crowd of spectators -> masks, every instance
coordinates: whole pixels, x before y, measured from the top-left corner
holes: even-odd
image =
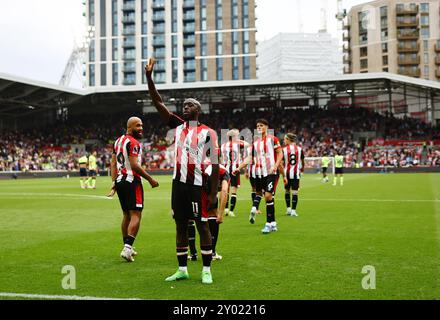
[[[432,127],[416,119],[406,118],[399,119],[388,114],[382,115],[363,108],[312,109],[288,109],[265,111],[245,111],[219,110],[203,115],[200,120],[218,131],[220,139],[225,139],[223,132],[234,127],[243,131],[254,132],[255,122],[258,118],[268,119],[271,128],[281,141],[285,133],[290,132],[296,133],[298,137],[298,144],[302,146],[307,157],[333,156],[338,149],[345,157],[345,167],[376,167],[385,165],[399,167],[427,165],[432,166],[440,166],[440,146],[433,145],[432,141],[440,140],[440,131],[438,127]],[[125,132],[125,122],[130,115],[123,114],[86,116],[73,117],[66,122],[49,127],[30,130],[0,133],[0,171],[59,170],[78,170],[77,160],[84,152],[84,145],[88,153],[95,149],[98,154],[98,165],[101,170],[109,169],[113,141]],[[172,132],[162,122],[157,114],[139,115],[144,121],[144,166],[150,169],[171,169],[173,162]],[[370,145],[355,138],[356,134],[370,132],[375,138],[380,137],[383,141],[394,139],[409,141],[418,141],[413,144],[407,142],[404,146],[386,146]]]

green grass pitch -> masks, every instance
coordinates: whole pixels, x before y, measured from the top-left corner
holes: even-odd
[[[279,231],[268,235],[260,233],[265,221],[265,214],[257,216],[255,226],[249,223],[250,191],[249,182],[242,177],[242,186],[239,190],[236,218],[227,217],[221,227],[218,251],[223,257],[223,261],[213,261],[212,268],[214,282],[211,286],[201,284],[201,261],[187,262],[191,279],[175,283],[168,283],[163,280],[177,270],[177,260],[175,254],[175,228],[170,212],[171,176],[159,176],[160,187],[153,190],[145,183],[145,207],[142,223],[135,245],[139,253],[134,263],[126,263],[119,256],[122,246],[120,231],[121,213],[117,197],[111,200],[105,198],[110,182],[109,178],[99,177],[96,190],[80,190],[78,178],[62,179],[0,180],[0,293],[14,293],[150,299],[181,299],[186,300],[209,299],[251,299],[440,299],[440,174],[359,174],[345,175],[344,187],[321,183],[318,175],[304,175],[298,206],[299,218],[285,216],[284,187],[279,186],[276,198],[276,212]],[[73,265],[76,272],[76,290],[65,290],[61,286],[64,275],[61,271],[64,265]],[[362,286],[362,268],[367,265],[374,266],[376,273],[376,289],[366,290]],[[263,201],[260,208],[265,212]]]

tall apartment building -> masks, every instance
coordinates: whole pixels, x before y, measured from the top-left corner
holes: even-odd
[[[281,33],[268,40],[259,43],[258,50],[257,65],[258,63],[257,77],[261,80],[279,80],[308,79],[312,78],[317,79],[321,77],[330,77],[342,74],[342,56],[340,51],[338,39],[325,32],[318,33]]]
[[[440,77],[440,13],[438,0],[379,0],[355,6],[351,9],[343,26],[344,32],[343,38],[344,42],[344,73],[389,72],[414,77],[438,81]]]
[[[146,83],[143,67],[149,57],[154,56],[157,61],[154,74],[156,83],[179,83],[200,81],[256,79],[255,0],[86,0],[86,15],[89,27],[94,28],[94,36],[89,45],[86,67],[87,86],[138,85]]]

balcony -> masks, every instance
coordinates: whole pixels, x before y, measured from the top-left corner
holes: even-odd
[[[401,7],[397,6],[396,9],[396,15],[417,15],[419,11],[419,7],[417,5],[413,5],[415,6]]]
[[[123,85],[134,85],[136,84],[135,79],[124,79],[123,81]]]
[[[135,29],[133,28],[125,28],[124,30],[123,28],[122,34],[126,36],[131,35],[135,35]]]
[[[129,61],[130,60],[135,60],[135,55],[133,54],[124,54],[123,56],[123,60]]]
[[[420,69],[418,68],[416,69],[398,69],[398,74],[413,77],[420,77],[421,73]]]
[[[403,30],[399,30],[397,33],[397,39],[402,40],[415,40],[419,39],[419,32],[414,30],[412,31]]]
[[[189,60],[184,63],[184,70],[187,71],[196,70],[196,64],[195,60]]]
[[[184,58],[190,58],[195,57],[196,53],[194,48],[193,50],[184,50],[183,54]]]
[[[135,11],[135,3],[134,1],[132,2],[128,2],[123,4],[122,9],[124,11]]]
[[[347,23],[344,22],[343,25],[343,30],[350,30],[351,29],[351,25]]]
[[[350,35],[348,35],[344,34],[343,37],[343,41],[345,42],[349,42],[351,38],[350,39]]]
[[[158,13],[154,13],[152,16],[152,20],[156,22],[157,21],[165,21],[165,11],[161,11]]]
[[[153,40],[153,46],[157,47],[161,46],[165,46],[165,39],[162,37],[154,37]]]
[[[191,23],[193,24],[190,24],[184,25],[183,30],[184,33],[194,33],[195,31],[195,24]]]
[[[397,19],[396,23],[397,27],[418,27],[419,25],[419,19],[417,18],[413,19],[409,19],[411,20],[404,19],[406,20],[401,20]]]
[[[158,59],[165,58],[166,54],[165,50],[156,50],[158,51],[153,51],[153,56]]]
[[[183,8],[191,8],[195,7],[195,1],[193,0],[184,0],[183,3]]]
[[[134,63],[132,64],[124,64],[123,68],[123,72],[127,73],[131,73],[135,72],[135,67]]]
[[[130,40],[124,39],[122,46],[122,47],[127,48],[134,48],[135,46],[135,40],[133,39],[128,39]]]
[[[195,19],[195,12],[193,11],[188,11],[187,13],[183,14],[183,20],[186,21],[194,21]]]
[[[152,4],[152,8],[155,9],[165,8],[165,1],[163,0],[154,0]]]
[[[166,69],[166,65],[164,60],[160,60],[159,62],[158,60],[154,67],[155,71],[165,71]]]
[[[135,23],[135,16],[133,15],[129,15],[131,16],[123,16],[122,21],[122,22],[126,24],[131,23]]]
[[[165,33],[165,25],[157,25],[153,26],[152,34],[153,33]]]
[[[440,43],[438,43],[434,45],[434,48],[435,52],[439,53],[440,51]]]
[[[436,65],[440,65],[440,57],[438,56],[436,56],[435,59],[435,63]]]
[[[196,41],[195,37],[189,37],[187,38],[183,38],[183,45],[186,46],[193,46],[195,45],[195,41]]]
[[[351,47],[347,45],[344,45],[343,48],[343,52],[346,53],[350,53],[351,51]]]
[[[351,56],[349,55],[344,55],[343,59],[343,63],[346,64],[351,64]]]
[[[398,58],[398,64],[401,65],[419,65],[420,63],[420,56],[415,57],[417,58]]]
[[[398,45],[398,50],[397,48],[398,53],[415,53],[419,52],[420,48],[420,46],[418,42],[417,45],[413,46]]]
[[[438,78],[440,78],[440,70],[436,69],[435,72],[435,76]]]
[[[343,72],[344,70],[344,74],[351,74],[352,72],[352,71],[351,67],[344,67]]]

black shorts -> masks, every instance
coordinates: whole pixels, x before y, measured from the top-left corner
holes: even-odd
[[[207,221],[208,216],[207,199],[207,195],[206,191],[204,191],[202,186],[197,186],[184,183],[179,181],[173,180],[172,189],[172,202],[173,218],[176,220],[194,220]]]
[[[343,168],[342,167],[340,168],[335,168],[335,174],[343,174]]]
[[[240,175],[238,172],[238,174],[234,176],[235,175],[230,174],[230,186],[233,187],[240,187]]]
[[[295,190],[299,190],[300,184],[300,179],[296,178],[292,179],[288,178],[287,180],[287,184],[285,184],[285,189],[288,190],[292,190],[290,189],[297,191]]]
[[[322,167],[322,171],[323,175],[325,173],[327,173],[327,167]]]
[[[86,177],[87,175],[87,169],[85,168],[80,168],[80,176],[82,177]]]
[[[252,189],[256,189],[256,178],[252,177],[249,177],[249,179]]]
[[[121,182],[116,182],[116,189],[119,199],[121,207],[123,211],[130,211],[128,210],[137,211],[142,211],[144,206],[144,197],[143,188],[142,184],[140,180],[135,179],[132,183],[124,180],[119,181]]]
[[[97,175],[97,174],[96,170],[89,170],[89,176],[94,177],[98,176]]]
[[[256,178],[255,180],[256,186],[256,192],[262,192],[262,191],[271,193],[275,193],[278,180],[278,176],[276,175],[269,175],[265,177]]]

